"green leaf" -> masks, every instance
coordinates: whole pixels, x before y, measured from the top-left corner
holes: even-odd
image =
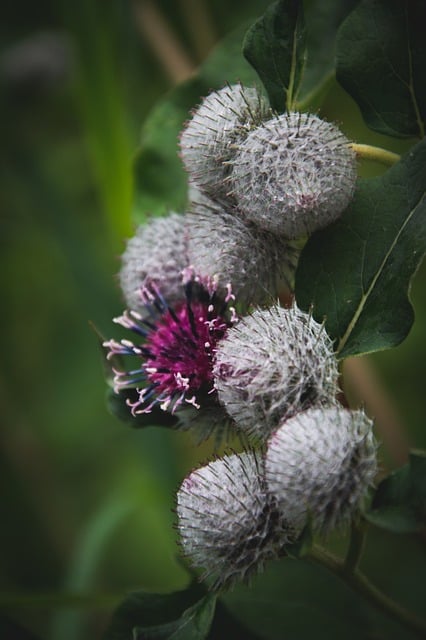
[[[371,506],[365,515],[367,520],[379,527],[395,533],[411,533],[420,531],[426,527],[426,452],[414,451],[410,454],[409,463],[391,474],[380,483],[374,495]]]
[[[264,14],[248,31],[243,42],[243,52],[245,57],[256,70],[267,91],[271,106],[280,113],[293,109],[302,75],[305,56],[305,29],[302,4],[300,0],[280,0],[269,7]]]
[[[297,110],[318,108],[334,76],[335,70],[335,41],[338,28],[344,19],[356,4],[358,0],[312,0],[305,3],[306,43],[307,53],[299,90]]]
[[[134,165],[135,187],[135,199],[133,213],[136,222],[143,223],[148,212],[154,215],[163,215],[169,210],[183,211],[187,202],[187,176],[178,153],[178,138],[186,120],[190,117],[191,110],[213,89],[219,89],[227,83],[241,82],[247,85],[254,85],[258,76],[244,59],[241,53],[241,41],[248,26],[244,25],[224,38],[201,67],[198,75],[169,92],[155,107],[143,125],[140,146]]]
[[[214,615],[216,600],[215,594],[206,594],[204,588],[194,583],[185,590],[168,594],[156,594],[141,592],[131,594],[120,606],[114,614],[109,628],[104,636],[104,640],[158,640],[164,639],[183,640],[201,640],[207,637]]]
[[[353,201],[340,220],[310,237],[302,252],[296,274],[296,298],[300,307],[307,310],[313,305],[313,315],[320,323],[325,317],[327,333],[337,342],[337,353],[341,358],[388,348],[399,344],[407,335],[413,322],[414,313],[407,294],[411,278],[422,260],[426,245],[426,140],[422,140],[381,177],[360,180]]]
[[[265,572],[256,577],[251,586],[238,585],[233,590],[222,595],[221,598],[231,613],[254,633],[265,639],[272,640],[305,640],[315,638],[315,640],[356,640],[369,637],[370,625],[368,610],[363,601],[336,577],[321,567],[312,565],[304,560],[285,558],[270,564]]]
[[[134,629],[133,634],[134,640],[193,640],[202,640],[207,637],[214,614],[216,599],[216,595],[208,594],[193,606],[186,610],[178,620],[161,625]]]
[[[426,113],[426,84],[425,80],[426,50],[424,43],[426,19],[426,3],[422,0],[364,0],[350,15],[343,24],[339,32],[337,42],[337,79],[343,87],[354,99],[360,108],[366,124],[375,131],[397,137],[424,136]]]
[[[208,636],[208,640],[223,640],[227,639],[238,640],[261,640],[261,636],[253,633],[243,622],[239,621],[232,615],[224,604],[219,599],[216,604],[216,609],[210,632]]]

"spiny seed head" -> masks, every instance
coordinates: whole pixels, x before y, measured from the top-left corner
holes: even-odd
[[[352,411],[336,406],[327,408],[311,408],[283,422],[269,440],[266,458],[266,478],[269,491],[277,502],[279,510],[285,514],[289,513],[301,529],[310,520],[313,530],[325,535],[337,526],[345,524],[357,513],[376,474],[376,447],[372,430],[372,421],[361,411]]]
[[[202,189],[214,197],[220,194],[225,195],[228,190],[225,180],[230,169],[225,163],[230,160],[233,154],[233,145],[244,139],[248,132],[271,114],[265,98],[253,88],[246,88],[238,84],[224,87],[220,90],[210,93],[194,111],[192,117],[187,123],[180,138],[181,157],[191,179]]]
[[[256,440],[265,440],[283,419],[314,405],[327,405],[333,403],[337,392],[338,369],[332,343],[323,326],[317,323],[309,314],[302,311],[295,305],[287,309],[274,304],[268,309],[257,309],[252,314],[241,319],[239,323],[228,331],[226,336],[217,346],[213,371],[215,387],[220,400],[241,429]]]
[[[251,224],[240,219],[220,204],[202,197],[193,201],[190,206],[190,211],[186,214],[189,261],[197,273],[212,277],[217,276],[219,282],[231,282],[233,291],[240,304],[246,307],[250,304],[259,304],[270,302],[278,296],[279,290],[284,288],[293,278],[297,257],[297,250],[284,238],[258,229]]]
[[[145,224],[138,227],[135,234],[128,242],[122,257],[122,264],[119,276],[120,285],[128,308],[140,312],[145,312],[146,307],[141,295],[141,290],[150,283],[160,287],[162,294],[170,305],[182,297],[182,271],[188,264],[186,251],[185,228],[184,216],[174,213],[163,217],[153,218]]]
[[[262,569],[268,559],[276,557],[283,546],[295,538],[295,531],[285,518],[280,516],[265,491],[263,461],[255,452],[249,451],[238,455],[234,454],[215,461],[191,473],[183,482],[177,496],[178,529],[180,534],[180,542],[184,552],[195,568],[204,568],[203,579],[211,578],[213,590],[232,586],[236,582],[246,580]]]
[[[230,191],[247,219],[272,232],[282,234],[292,239],[310,234],[337,219],[352,199],[357,175],[356,156],[344,134],[333,124],[327,122],[312,114],[291,112],[273,118],[251,131],[241,143],[232,160],[232,172],[230,176]]]

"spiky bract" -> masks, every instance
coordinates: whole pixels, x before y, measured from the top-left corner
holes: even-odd
[[[302,311],[295,305],[288,309],[275,305],[267,309],[257,309],[250,315],[241,319],[238,325],[229,330],[226,336],[217,347],[213,372],[219,399],[242,430],[255,439],[265,440],[281,420],[314,405],[333,403],[337,390],[338,369],[332,343],[323,326],[317,323],[309,314]]]
[[[350,148],[348,139],[335,125],[325,121],[314,115],[303,113],[291,112],[273,118],[252,130],[241,144],[232,161],[232,172],[230,176],[231,192],[245,217],[266,230],[284,235],[292,239],[307,235],[337,219],[349,203],[353,196],[357,174],[355,152]]]
[[[219,282],[232,283],[232,289],[240,304],[246,307],[250,304],[262,304],[276,299],[280,290],[288,287],[293,278],[298,252],[285,238],[257,229],[253,224],[247,224],[221,205],[204,197],[193,201],[190,206],[190,211],[186,214],[188,246],[188,257],[196,272],[210,277],[217,276]]]
[[[134,236],[128,240],[126,248],[122,256],[122,264],[119,276],[120,284],[127,307],[140,313],[145,313],[146,307],[141,294],[142,289],[149,284],[154,284],[160,288],[163,296],[171,305],[182,297],[182,271],[188,264],[186,252],[186,242],[184,234],[185,227],[184,216],[173,212],[166,216],[151,219],[145,224],[138,227]]]
[[[236,582],[244,581],[260,570],[268,559],[276,557],[284,545],[295,538],[295,532],[285,518],[280,516],[265,491],[263,462],[258,454],[250,451],[238,455],[234,454],[214,461],[190,474],[183,482],[177,496],[177,513],[181,547],[195,568],[204,568],[203,578],[210,578],[213,590],[231,586]]]
[[[290,513],[301,529],[309,521],[314,530],[326,535],[337,526],[345,524],[357,513],[376,474],[376,449],[372,429],[372,421],[361,411],[351,411],[338,406],[326,408],[312,408],[282,422],[279,428],[269,441],[266,457],[266,477],[268,488],[282,513]]]
[[[234,152],[233,145],[243,140],[249,132],[263,120],[271,115],[265,98],[253,88],[246,88],[239,84],[225,87],[206,96],[198,108],[194,110],[192,117],[187,123],[180,137],[181,156],[190,177],[200,188],[214,197],[220,195],[226,195],[229,188],[226,181],[229,170],[227,163],[232,157]]]

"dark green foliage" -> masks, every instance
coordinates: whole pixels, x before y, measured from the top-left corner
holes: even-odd
[[[104,640],[124,640],[128,638],[135,640],[173,639],[178,640],[202,640],[207,637],[215,611],[216,597],[212,594],[207,594],[201,586],[195,583],[185,590],[169,594],[158,594],[139,592],[131,594],[120,606],[113,616],[110,627],[104,636]]]
[[[426,452],[412,451],[408,464],[392,473],[381,482],[376,491],[370,508],[366,514],[366,518],[372,523],[379,527],[395,533],[411,533],[423,531],[426,526]]]
[[[321,568],[299,559],[285,558],[271,564],[263,574],[259,575],[251,586],[237,586],[235,590],[224,595],[223,599],[230,611],[253,631],[262,637],[274,640],[281,640],[287,637],[293,640],[305,640],[312,637],[318,640],[357,640],[367,636],[371,629],[368,617],[368,608],[364,606],[363,601],[338,579]]]
[[[426,142],[420,142],[401,161],[380,177],[360,180],[354,199],[339,221],[316,233],[309,239],[302,253],[296,276],[296,297],[299,305],[306,310],[313,304],[314,317],[321,322],[325,317],[327,331],[335,341],[340,358],[388,348],[398,344],[407,336],[413,321],[413,310],[407,296],[410,281],[424,255],[426,243]]]
[[[247,59],[257,71],[267,91],[272,108],[280,113],[293,108],[297,97],[298,87],[302,77],[305,53],[305,32],[303,13],[303,6],[301,0],[280,0],[272,5],[256,23],[250,28],[245,37],[243,45],[243,53]]]
[[[234,640],[258,640],[258,636],[253,633],[233,617],[223,603],[217,600],[214,594],[206,592],[205,588],[199,584],[194,582],[185,590],[167,594],[157,594],[141,592],[132,593],[118,608],[113,616],[109,627],[104,636],[103,640],[171,640],[223,640],[228,637]]]
[[[305,3],[306,43],[307,52],[298,97],[298,109],[300,104],[306,107],[310,110],[314,110],[321,101],[322,97],[329,87],[335,71],[335,40],[337,31],[342,21],[356,4],[358,0],[311,0]]]
[[[11,619],[5,616],[0,615],[0,637],[6,640],[42,640],[37,636],[35,635],[27,629]]]
[[[375,131],[397,137],[422,137],[425,132],[426,108],[426,86],[425,79],[426,57],[425,37],[426,23],[426,3],[422,0],[364,0],[348,17],[339,31],[337,42],[337,78],[340,83],[356,101],[368,126]]]

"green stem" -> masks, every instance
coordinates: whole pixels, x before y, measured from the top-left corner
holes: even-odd
[[[349,574],[356,571],[363,551],[365,540],[367,523],[364,520],[356,523],[352,522],[351,535],[348,551],[344,563],[344,571]]]
[[[391,166],[400,160],[400,155],[382,148],[364,144],[351,143],[350,145],[351,147],[359,158],[375,161],[387,166]]]
[[[335,556],[322,548],[317,546],[312,549],[307,558],[320,565],[326,568],[337,576],[355,591],[361,595],[372,605],[422,638],[426,637],[426,621],[420,619],[408,611],[383,593],[369,581],[367,577],[355,568],[350,572],[349,567],[356,558],[355,566],[359,558],[359,553],[358,542],[354,543],[353,551],[349,551],[345,562]],[[351,558],[350,562],[347,560]],[[357,553],[354,552],[358,549]]]

